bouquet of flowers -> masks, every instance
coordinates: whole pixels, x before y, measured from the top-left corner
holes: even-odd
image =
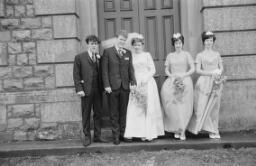
[[[137,105],[141,107],[145,110],[147,109],[147,86],[140,86],[136,87],[134,90],[133,89],[131,94],[133,98],[135,100]]]
[[[182,78],[180,77],[176,77],[178,78],[175,78],[173,82],[174,88],[174,97],[175,95],[174,103],[181,102],[182,102],[183,97],[185,89],[185,85]]]
[[[219,90],[220,89],[222,84],[227,80],[227,76],[219,75],[215,75],[211,77],[213,77],[213,92]]]

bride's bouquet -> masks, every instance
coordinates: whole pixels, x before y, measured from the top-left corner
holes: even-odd
[[[137,105],[141,107],[145,110],[147,109],[147,86],[138,86],[134,89],[133,89],[131,94],[133,99],[134,99]]]

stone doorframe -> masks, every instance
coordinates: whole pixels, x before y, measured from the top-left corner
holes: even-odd
[[[201,50],[201,40],[200,35],[202,31],[202,13],[201,15],[202,2],[198,0],[180,0],[180,11],[181,21],[180,19],[181,25],[181,33],[184,35],[185,41],[184,49],[190,52],[193,57]],[[86,47],[86,45],[84,39],[87,35],[92,34],[98,34],[98,30],[97,1],[95,0],[79,0],[80,8],[81,6],[79,13],[80,13],[81,39],[83,39],[81,45],[83,51]]]

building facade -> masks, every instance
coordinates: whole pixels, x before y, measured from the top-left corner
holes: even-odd
[[[80,99],[75,94],[72,75],[74,55],[86,49],[85,37],[90,34],[98,34],[102,40],[111,37],[120,29],[126,29],[131,32],[135,31],[144,34],[146,41],[146,48],[152,55],[156,66],[157,72],[155,77],[160,88],[165,77],[163,63],[168,52],[173,51],[170,40],[172,33],[181,32],[185,38],[184,48],[191,53],[194,58],[202,48],[200,34],[205,30],[210,30],[216,33],[217,38],[215,47],[221,54],[223,59],[225,74],[228,78],[223,91],[220,114],[220,131],[256,130],[256,124],[256,21],[256,0],[122,0],[0,0],[0,142],[18,140],[59,139],[78,138],[80,134],[81,124]],[[106,120],[108,114],[106,109],[104,115]]]

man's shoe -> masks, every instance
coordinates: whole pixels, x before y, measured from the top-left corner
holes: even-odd
[[[126,142],[132,142],[132,139],[130,138],[124,138],[123,141]]]
[[[113,144],[117,145],[121,143],[120,142],[119,138],[114,138],[113,143]]]
[[[102,138],[94,138],[93,142],[94,141],[95,142],[102,143],[106,143],[110,142]]]
[[[91,139],[83,139],[83,146],[86,147],[90,145],[91,143]]]

